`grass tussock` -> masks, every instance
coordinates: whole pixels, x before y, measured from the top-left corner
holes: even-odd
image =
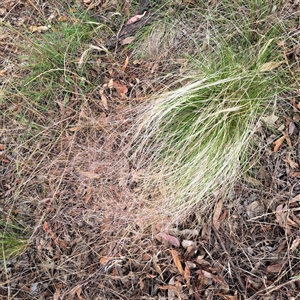
[[[281,46],[286,37],[279,20],[266,27],[265,23],[254,32],[250,28],[257,6],[248,8],[249,18],[239,15],[240,20],[236,20],[237,15],[224,6],[204,14],[210,18],[210,24],[206,31],[206,39],[198,44],[196,54],[189,57],[189,73],[178,76],[181,87],[155,96],[143,109],[138,121],[137,132],[134,139],[135,148],[133,156],[137,162],[138,168],[143,169],[143,178],[145,186],[160,189],[161,196],[149,205],[158,212],[157,207],[164,207],[157,213],[163,216],[172,215],[175,219],[185,216],[196,208],[203,214],[212,202],[212,195],[225,196],[246,170],[250,157],[249,148],[259,120],[270,105],[274,106],[281,92],[289,89],[289,83],[283,81],[285,70],[283,50]],[[265,7],[261,12],[263,20],[270,20],[270,15]],[[186,45],[197,39],[192,35]],[[229,28],[233,34],[224,35]],[[168,33],[174,32],[175,25]],[[166,44],[160,42],[163,49]],[[223,9],[223,16],[219,15]],[[264,34],[259,33],[264,30]]]
[[[0,255],[0,262],[1,260],[5,261],[11,257],[19,255],[26,247],[28,243],[28,240],[22,237],[26,233],[25,230],[17,226],[6,223],[0,221],[0,244],[1,248]]]

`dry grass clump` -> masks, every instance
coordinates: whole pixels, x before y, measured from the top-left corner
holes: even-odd
[[[189,59],[190,75],[177,75],[182,87],[156,95],[144,108],[139,117],[133,144],[135,148],[133,156],[142,172],[142,178],[147,189],[159,189],[161,195],[157,201],[153,200],[148,205],[161,216],[171,215],[176,219],[184,217],[196,207],[201,213],[205,213],[212,200],[212,194],[225,196],[247,168],[249,157],[248,151],[259,119],[268,108],[270,103],[274,104],[278,98],[278,94],[289,87],[283,83],[284,68],[283,64],[284,58],[282,48],[277,45],[284,41],[286,36],[279,22],[265,29],[265,33],[260,35],[259,30],[253,35],[249,33],[249,21],[243,16],[237,17],[229,7],[221,19],[220,10],[206,12],[207,22],[211,21],[206,31],[206,40],[199,41],[195,56]],[[177,33],[181,29],[165,23],[162,30],[168,32],[167,43],[173,31]],[[162,54],[165,47],[165,40],[158,38],[159,44],[162,48]],[[235,30],[236,34],[223,36],[228,29]],[[235,17],[240,21],[233,25],[232,21]],[[202,52],[198,53],[199,45],[202,45]],[[170,25],[170,30],[164,29]],[[268,14],[263,20],[268,19]],[[249,8],[249,14],[253,8]]]

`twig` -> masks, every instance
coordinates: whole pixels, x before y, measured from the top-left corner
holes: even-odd
[[[227,256],[228,261],[231,267],[235,272],[237,274],[237,272],[235,266],[232,261],[228,252],[221,238],[220,237],[218,232],[214,226],[212,225],[213,230],[215,235],[217,239]],[[240,277],[238,275],[237,278],[237,279],[243,291],[245,291],[245,286]]]
[[[266,292],[267,293],[271,293],[287,285],[297,281],[300,281],[300,278],[294,278],[289,281],[281,284],[272,288],[270,287],[268,287],[263,290],[259,291],[253,295],[249,298],[247,299],[250,300],[255,299],[258,295],[262,295],[261,294]]]

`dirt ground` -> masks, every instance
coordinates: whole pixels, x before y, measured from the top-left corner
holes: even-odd
[[[126,155],[137,106],[167,83],[157,79],[160,73],[174,66],[153,61],[129,63],[124,73],[120,71],[130,50],[119,44],[136,30],[133,26],[121,31],[118,39],[112,35],[104,41],[115,57],[113,62],[105,53],[99,54],[103,64],[91,74],[90,80],[99,80],[98,86],[82,98],[74,91],[69,103],[74,103],[74,108],[58,104],[57,115],[47,111],[39,116],[46,128],[37,141],[33,138],[26,140],[27,126],[14,120],[15,113],[24,110],[8,100],[1,101],[1,156],[0,207],[1,219],[17,221],[28,228],[29,244],[19,256],[0,262],[0,299],[11,299],[212,299],[234,300],[239,299],[300,299],[300,223],[299,112],[289,99],[278,108],[276,127],[290,134],[275,153],[273,142],[276,137],[272,131],[263,126],[257,129],[256,139],[262,150],[253,168],[255,175],[243,177],[228,199],[216,198],[206,214],[214,217],[207,219],[195,211],[189,218],[172,225],[166,220],[145,226],[152,216],[139,216],[141,209],[155,196],[153,191],[141,191],[134,166]],[[20,69],[19,45],[26,34],[23,27],[41,26],[41,16],[48,18],[57,10],[62,17],[65,11],[60,2],[21,0],[0,3],[1,22],[9,23],[15,31],[0,27],[0,87],[4,91],[9,84],[25,75]],[[108,14],[118,9],[130,18],[130,1],[118,5],[113,1],[85,1],[77,3],[98,22],[102,22],[102,10]],[[99,91],[113,75],[115,84],[106,97],[106,108]],[[288,8],[298,13],[299,6],[289,1]],[[299,95],[288,95],[298,103]],[[53,134],[58,135],[54,143],[50,142]],[[138,10],[148,3],[142,0]]]

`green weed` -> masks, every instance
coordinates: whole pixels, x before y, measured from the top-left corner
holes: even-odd
[[[22,252],[25,248],[28,243],[28,240],[24,238],[26,231],[18,226],[1,222],[0,223],[0,244],[1,248],[0,253],[0,260],[5,260],[14,256],[16,256]]]

